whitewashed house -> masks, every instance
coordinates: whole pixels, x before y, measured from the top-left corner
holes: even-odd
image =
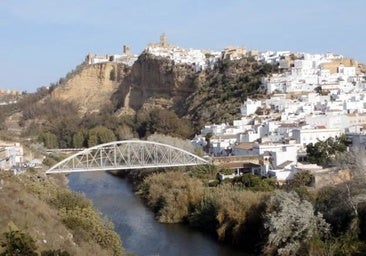
[[[292,132],[292,136],[296,141],[296,142],[304,147],[308,144],[312,143],[314,144],[319,141],[323,141],[331,137],[335,138],[337,136],[344,134],[344,129],[335,128],[331,129],[328,129],[324,127],[319,127],[315,129],[308,128],[308,129],[303,128],[297,129],[293,129]]]
[[[241,105],[241,106],[240,110],[242,115],[245,116],[254,115],[258,108],[262,106],[262,102],[258,100],[253,100],[249,98]]]
[[[0,169],[5,170],[9,170],[11,167],[16,166],[21,166],[24,161],[24,157],[23,148],[20,144],[21,143],[15,143],[11,144],[6,144],[0,145]]]

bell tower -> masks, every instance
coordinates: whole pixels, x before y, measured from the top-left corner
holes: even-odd
[[[163,47],[167,47],[168,45],[167,37],[165,33],[163,33],[160,37],[160,45]]]

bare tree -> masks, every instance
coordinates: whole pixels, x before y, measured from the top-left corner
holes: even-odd
[[[351,179],[344,179],[342,185],[344,189],[344,195],[343,197],[346,203],[350,208],[353,212],[354,218],[351,224],[350,231],[359,232],[359,208],[360,204],[366,202],[366,151],[360,148],[356,148],[344,154],[338,155],[335,161],[336,165],[340,168],[350,171]]]
[[[314,213],[314,209],[311,203],[305,200],[301,200],[297,193],[293,192],[288,193],[281,190],[277,190],[272,195],[268,201],[265,216],[265,227],[268,232],[268,239],[263,251],[264,255],[295,255],[301,247],[305,246],[308,241],[313,238],[324,238],[329,234],[330,226],[323,218],[323,217],[320,213],[316,214]]]

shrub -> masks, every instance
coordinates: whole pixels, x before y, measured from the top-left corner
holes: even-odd
[[[352,221],[352,217],[353,217],[351,208],[347,204],[343,197],[347,191],[344,191],[343,187],[324,187],[318,191],[315,203],[315,207],[316,211],[321,212],[327,222],[331,224],[332,230],[333,235],[338,236],[344,233],[348,232],[348,229]]]
[[[12,231],[4,233],[3,236],[3,240],[1,244],[1,245],[6,248],[4,252],[0,254],[2,256],[15,255],[19,255],[36,256],[39,254],[36,252],[37,248],[35,242],[31,236],[27,233],[22,232],[18,230],[15,231]]]
[[[67,190],[58,190],[55,196],[50,199],[50,202],[59,209],[63,209],[64,208],[67,210],[78,208],[82,209],[85,208],[91,208],[92,204],[90,200],[86,199],[83,195],[75,193],[73,193]]]
[[[277,187],[275,178],[263,178],[257,175],[249,174],[251,173],[246,173],[239,177],[234,178],[233,183],[237,184],[235,185],[242,184],[243,187],[253,191],[272,191]]]
[[[70,253],[69,253],[66,251],[62,251],[59,249],[57,250],[51,250],[43,251],[41,254],[41,256],[71,256]]]
[[[158,221],[171,223],[183,221],[188,215],[191,209],[202,200],[204,187],[201,181],[186,174],[178,171],[173,171],[171,172],[154,174],[146,178],[140,186],[138,191],[142,194],[146,200],[148,205],[154,209],[157,214]]]
[[[216,218],[217,214],[217,207],[215,204],[214,200],[210,199],[204,199],[194,207],[194,211],[188,215],[188,221],[190,226],[202,229],[214,234],[215,234],[217,226],[218,226],[218,222]]]
[[[199,179],[204,180],[216,179],[216,173],[218,172],[218,168],[216,166],[212,165],[205,165],[201,166],[197,166],[193,168],[192,169],[190,173],[191,176]]]
[[[82,208],[77,207],[67,210],[66,208],[60,209],[60,214],[62,218],[65,225],[69,228],[74,231],[75,237],[76,239],[80,239],[88,241],[93,241],[97,243],[104,248],[111,248],[115,255],[121,255],[122,251],[122,246],[119,239],[118,235],[113,231],[113,224],[107,221],[100,218],[100,213],[95,211],[91,208]]]
[[[243,227],[247,222],[249,217],[257,205],[261,204],[262,200],[264,199],[265,193],[261,193],[243,190],[238,190],[230,184],[225,184],[215,188],[207,188],[205,194],[206,198],[213,201],[216,208],[216,219],[218,223],[216,232],[219,239],[222,240],[240,240],[239,237],[243,235]],[[260,216],[259,212],[256,213]]]
[[[283,191],[277,190],[272,195],[268,201],[265,217],[265,227],[268,232],[268,239],[264,249],[264,254],[269,255],[296,255],[300,248],[308,245],[309,241],[314,238],[325,238],[329,232],[329,224],[325,222],[325,221],[320,213],[314,215],[314,210],[312,204],[305,200],[301,200],[299,196],[294,192],[288,193]]]

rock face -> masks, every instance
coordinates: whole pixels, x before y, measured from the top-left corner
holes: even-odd
[[[122,64],[109,62],[84,66],[80,71],[74,73],[68,78],[64,84],[55,88],[51,95],[55,99],[76,103],[80,108],[80,113],[93,112],[98,111],[104,104],[112,102],[116,108],[125,113],[131,113],[143,108],[159,107],[181,111],[182,103],[195,89],[194,80],[196,73],[191,66],[181,64],[175,65],[171,60],[143,53],[134,64],[131,68]]]
[[[79,106],[81,113],[99,111],[100,107],[109,102],[112,94],[117,90],[120,83],[129,73],[129,68],[122,64],[109,62],[105,63],[84,66],[81,70],[75,72],[68,78],[64,84],[55,88],[52,92],[51,96],[55,99],[72,102]]]
[[[177,111],[181,108],[183,102],[195,89],[193,81],[195,76],[195,72],[190,65],[176,65],[167,59],[147,54],[142,54],[132,67],[130,75],[124,79],[120,86],[119,90],[113,95],[113,99],[116,101],[118,106],[127,109],[132,109],[135,111],[144,108],[156,107],[169,108],[173,109]]]

